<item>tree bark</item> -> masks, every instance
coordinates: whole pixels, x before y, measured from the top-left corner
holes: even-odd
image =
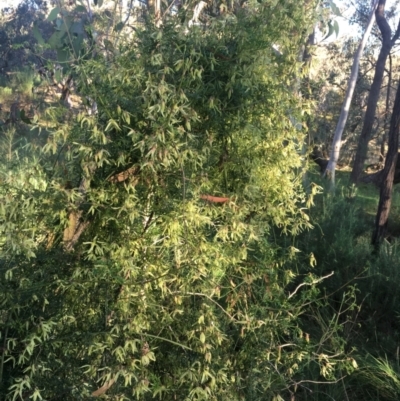
[[[157,27],[160,27],[162,23],[161,16],[161,0],[156,0],[154,1],[155,11],[154,9],[155,17],[155,22]]]
[[[389,61],[388,80],[386,96],[385,111],[384,124],[384,128],[380,146],[380,151],[379,162],[382,166],[384,164],[385,156],[385,149],[387,140],[388,124],[389,107],[390,101],[391,90],[392,80],[392,70],[393,72],[392,66],[393,68],[392,57],[390,53],[389,55]]]
[[[388,147],[388,151],[385,162],[385,166],[382,173],[382,182],[380,190],[380,198],[375,223],[375,228],[372,237],[372,244],[376,247],[378,247],[384,237],[386,232],[389,213],[391,205],[393,184],[394,180],[398,155],[400,119],[400,82],[399,82],[392,114],[389,132]]]
[[[363,127],[361,132],[351,175],[351,181],[357,183],[359,180],[363,171],[363,167],[366,159],[369,141],[370,141],[372,129],[375,118],[376,110],[384,74],[386,61],[389,54],[394,43],[398,38],[400,25],[398,27],[393,39],[391,38],[392,32],[390,27],[385,17],[385,6],[386,0],[379,0],[379,3],[375,13],[377,24],[382,35],[382,45],[375,68],[375,72],[368,99],[366,112],[365,114]]]
[[[353,95],[357,79],[359,68],[360,59],[364,48],[371,31],[374,22],[375,10],[377,6],[377,1],[375,1],[372,6],[368,23],[361,41],[355,54],[350,76],[345,97],[338,122],[336,128],[332,144],[329,162],[324,173],[329,175],[331,179],[332,187],[334,187],[335,181],[335,170],[339,158],[341,145],[341,139],[347,120]]]

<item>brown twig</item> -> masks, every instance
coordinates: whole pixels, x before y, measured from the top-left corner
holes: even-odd
[[[103,394],[115,383],[115,379],[112,379],[104,383],[104,385],[95,391],[90,394],[94,397],[97,397]]]
[[[201,199],[214,203],[219,203],[221,204],[229,202],[230,198],[224,197],[218,197],[210,195],[200,195],[200,199]]]

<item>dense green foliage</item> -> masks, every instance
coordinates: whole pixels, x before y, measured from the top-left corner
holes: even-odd
[[[2,262],[1,300],[6,350],[3,365],[3,390],[10,389],[9,397],[83,400],[104,383],[111,386],[106,395],[111,399],[145,398],[178,399],[266,399],[297,390],[296,374],[314,361],[326,378],[333,378],[335,369],[329,354],[323,354],[325,343],[302,332],[298,318],[316,295],[312,275],[305,286],[289,295],[296,273],[284,264],[294,250],[279,247],[273,239],[272,227],[292,235],[309,226],[305,212],[306,200],[299,177],[302,165],[298,150],[302,142],[302,133],[292,123],[301,119],[301,104],[290,88],[299,70],[296,53],[305,37],[294,32],[312,20],[295,1],[280,5],[256,4],[235,16],[213,21],[207,30],[179,26],[172,20],[159,29],[149,24],[111,58],[99,55],[75,66],[81,92],[97,101],[98,114],[90,116],[82,113],[67,120],[54,114],[54,129],[44,134],[47,139],[16,147],[2,164],[1,219],[2,243]],[[336,359],[342,360],[342,349],[329,345]],[[223,204],[214,203],[212,196],[224,197]]]
[[[13,11],[10,7],[3,9],[3,3],[0,12],[0,81],[3,87],[7,82],[8,78],[12,78],[16,71],[22,67],[33,69],[34,64],[39,60],[37,52],[35,55],[35,40],[29,28],[34,21],[40,27],[44,37],[48,37],[52,26],[46,21],[45,16],[47,9],[45,2],[38,0],[28,0],[20,3]],[[48,58],[50,55],[48,51],[41,55]]]
[[[52,102],[44,114],[36,114],[31,131],[18,119],[1,127],[0,150],[0,400],[84,400],[99,396],[111,400],[325,400],[360,399],[397,400],[399,395],[398,342],[398,266],[400,257],[395,240],[375,252],[368,243],[377,193],[363,187],[358,195],[353,188],[339,182],[337,195],[319,193],[323,184],[304,158],[305,127],[319,124],[315,116],[309,116],[312,91],[305,102],[298,92],[305,69],[299,58],[317,16],[314,2],[263,1],[212,8],[198,25],[188,27],[192,7],[187,5],[158,24],[150,18],[130,36],[98,35],[110,14],[95,15],[92,27],[87,20],[75,22],[88,11],[81,5],[68,11],[57,8],[47,17],[57,30],[49,46],[66,61],[55,74],[58,81],[73,75],[76,95],[82,103],[70,109]],[[43,38],[48,38],[38,22],[34,31],[40,49],[49,49]],[[11,86],[26,78],[26,71],[16,75]],[[85,107],[96,101],[97,111],[89,114]]]

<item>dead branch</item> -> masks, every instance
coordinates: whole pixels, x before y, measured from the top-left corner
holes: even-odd
[[[200,199],[205,200],[210,202],[215,203],[223,204],[229,202],[230,198],[222,197],[218,197],[210,195],[200,195]]]
[[[95,391],[90,394],[94,397],[97,397],[102,395],[103,394],[115,383],[115,379],[110,379],[112,380],[106,381],[104,385]]]

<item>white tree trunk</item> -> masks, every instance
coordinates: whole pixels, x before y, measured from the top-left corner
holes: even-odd
[[[207,3],[204,1],[200,1],[195,7],[192,19],[189,21],[188,26],[191,27],[191,26],[196,24],[199,22],[199,18],[202,11],[205,6],[207,6]]]
[[[329,162],[324,174],[328,174],[331,179],[332,187],[334,187],[335,181],[335,170],[339,158],[341,145],[342,141],[341,140],[342,136],[347,120],[359,70],[360,59],[367,41],[372,29],[373,24],[375,21],[375,11],[379,1],[375,0],[372,5],[367,26],[361,41],[355,54],[347,89],[333,140],[331,149]]]

